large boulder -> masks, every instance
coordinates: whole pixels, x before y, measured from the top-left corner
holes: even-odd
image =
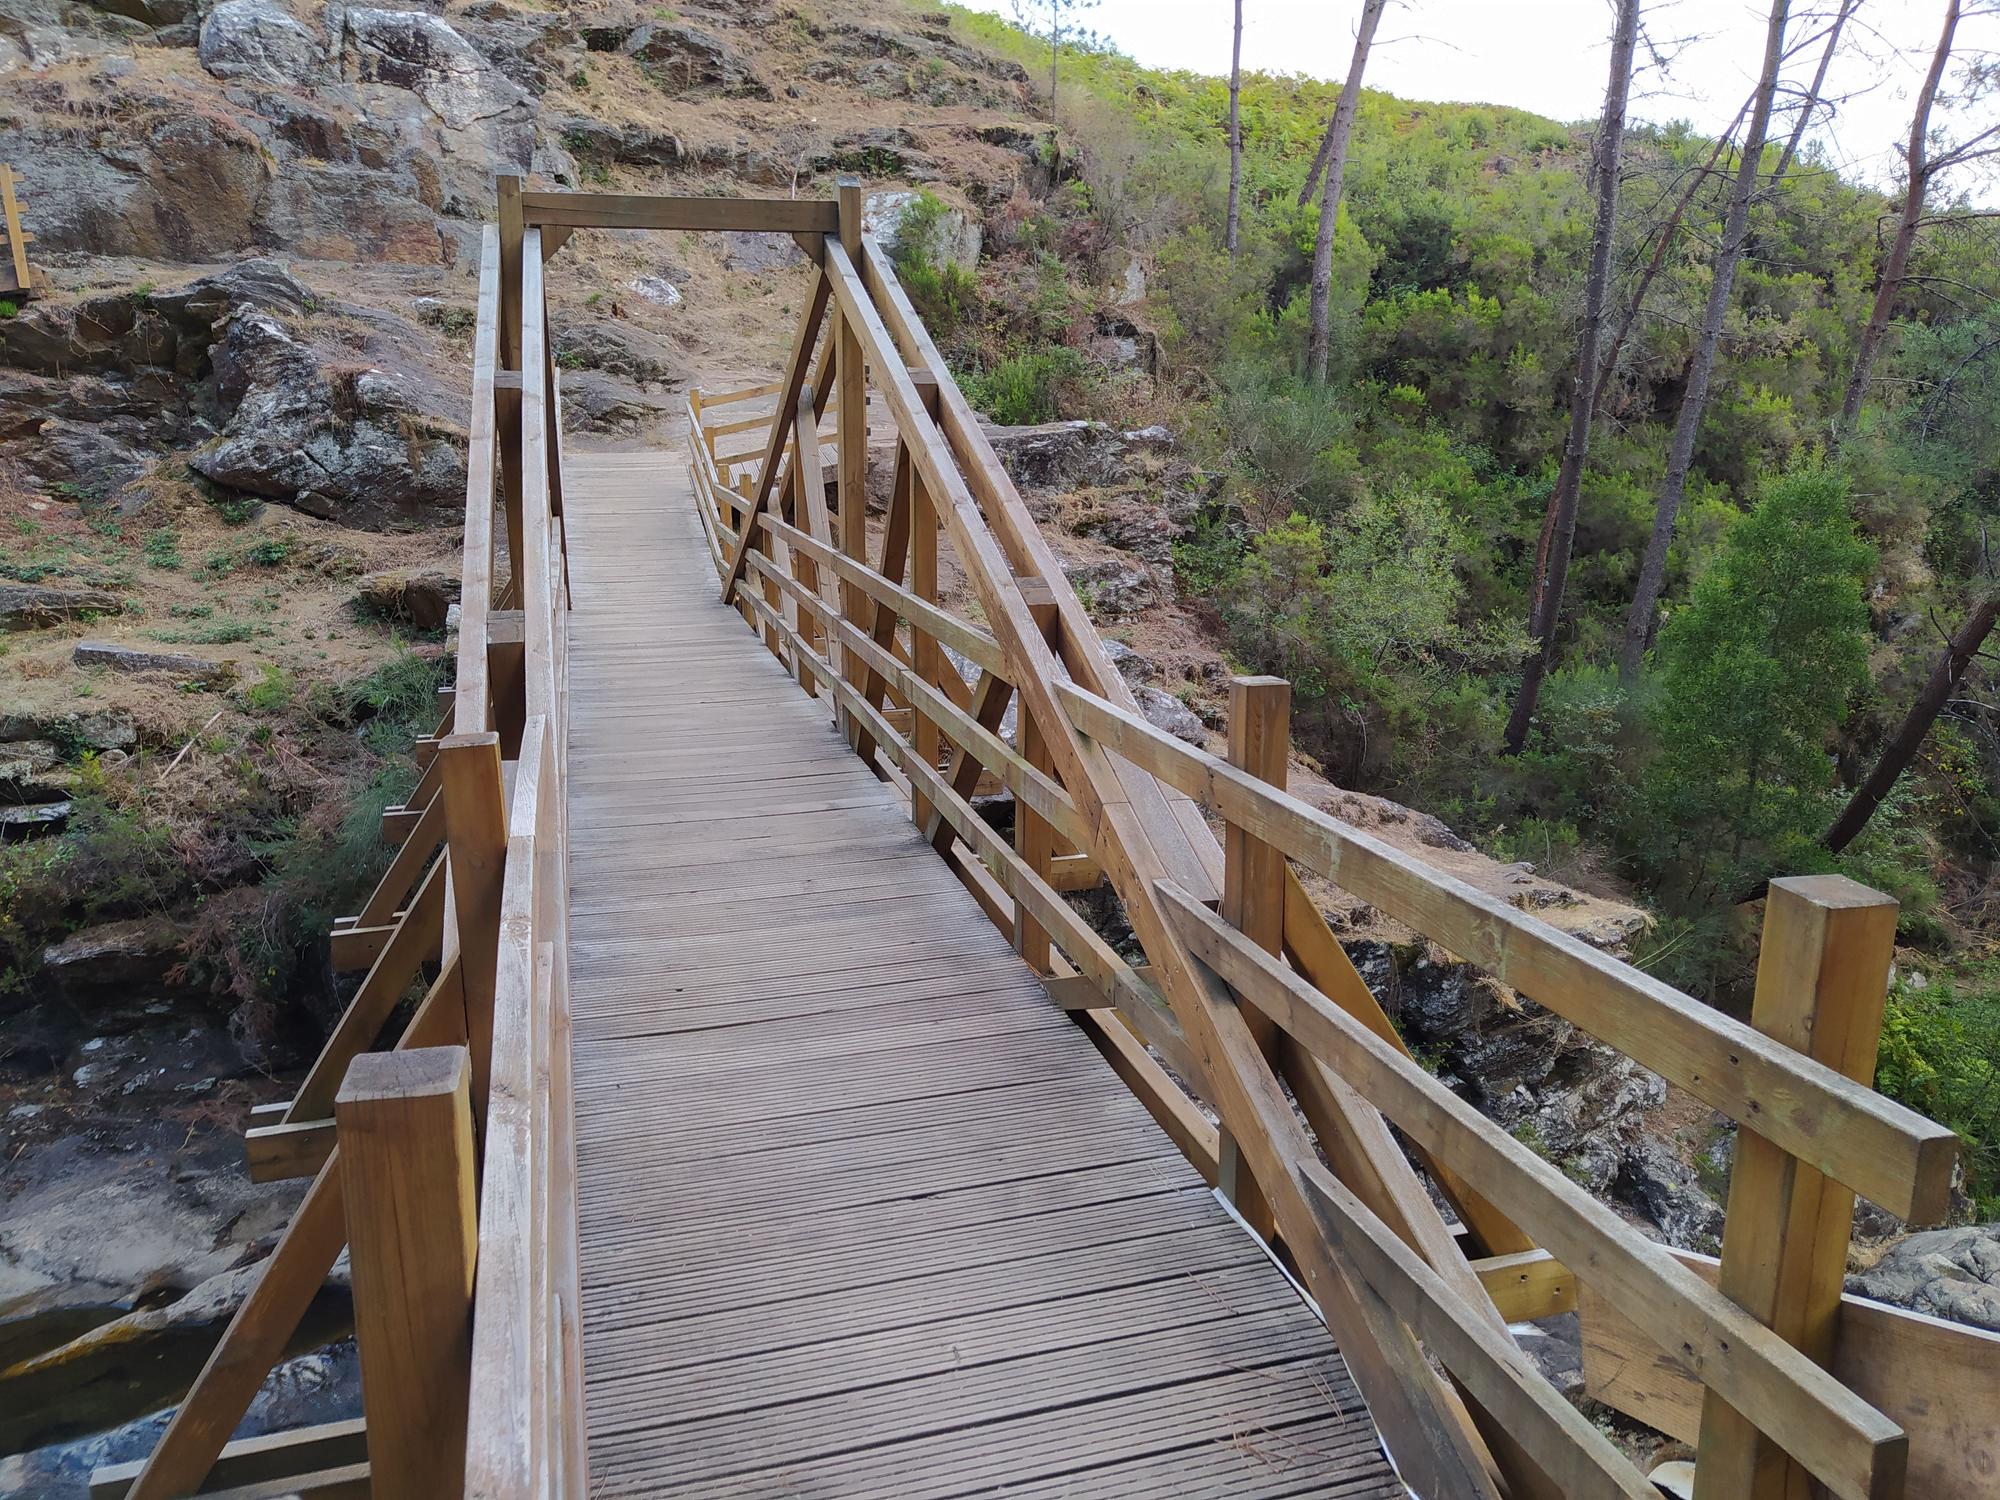
[[[1615,1193],[1653,1224],[1669,1244],[1684,1249],[1715,1253],[1720,1244],[1724,1221],[1723,1208],[1704,1192],[1693,1170],[1665,1143],[1651,1138],[1639,1141],[1624,1153],[1614,1184]]]
[[[1847,1291],[1920,1312],[2000,1333],[2000,1222],[1918,1232],[1899,1243],[1865,1272],[1847,1278]]]
[[[463,503],[466,477],[463,437],[421,386],[401,372],[326,357],[269,315],[249,310],[232,317],[213,355],[219,397],[232,413],[218,439],[192,455],[191,466],[217,484],[280,501],[343,524],[380,528],[408,522],[441,522]]]
[[[596,318],[560,317],[552,322],[551,337],[558,362],[569,370],[597,370],[643,384],[683,382],[689,377],[689,366],[683,351],[668,339],[628,323]]]
[[[378,83],[412,92],[445,126],[458,131],[488,121],[525,118],[532,106],[527,94],[490,63],[442,17],[422,11],[354,7],[344,11],[346,41],[359,82]]]
[[[203,18],[197,50],[204,69],[219,77],[244,79],[280,87],[295,87],[310,82],[325,70],[324,52],[318,41],[286,10],[272,0],[224,0]]]

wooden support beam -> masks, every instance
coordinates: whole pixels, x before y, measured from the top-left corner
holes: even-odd
[[[382,841],[387,844],[400,845],[407,841],[420,822],[423,810],[421,806],[399,805],[385,808],[381,815]]]
[[[522,266],[524,215],[522,180],[518,175],[504,174],[496,178],[500,260],[498,353],[500,368],[517,371],[522,368],[520,341]]]
[[[1510,1323],[1534,1321],[1576,1310],[1578,1303],[1578,1282],[1566,1267],[1542,1249],[1480,1258],[1470,1263],[1501,1318]]]
[[[1581,1412],[1546,1379],[1484,1308],[1467,1301],[1326,1169],[1311,1162],[1301,1172],[1308,1195],[1332,1235],[1353,1255],[1368,1283],[1420,1337],[1491,1419],[1496,1429],[1511,1438],[1557,1497],[1621,1495],[1630,1500],[1657,1500],[1658,1491]]]
[[[1282,848],[1291,858],[1431,939],[1738,1120],[1756,1119],[1762,1134],[1869,1199],[1914,1222],[1935,1222],[1943,1216],[1959,1144],[1954,1133],[1618,960],[1368,834],[1190,748],[1137,715],[1062,682],[1053,689],[1082,733]]]
[[[259,1183],[312,1177],[324,1166],[336,1142],[336,1122],[332,1118],[285,1123],[282,1119],[265,1125],[252,1124],[245,1134],[245,1154],[250,1180]]]
[[[805,389],[811,358],[832,292],[827,278],[824,274],[814,277],[814,285],[795,332],[795,340],[781,387],[765,455],[720,595],[725,604],[730,603],[747,565],[747,556],[757,528],[757,517],[772,497],[780,457],[790,437],[800,392]]]
[[[1109,1064],[1211,1187],[1219,1183],[1219,1132],[1127,1026],[1108,1011],[1088,1010],[1074,1013],[1077,1022]]]
[[[862,565],[867,562],[867,396],[862,344],[845,315],[834,310],[829,349],[833,352],[839,411],[836,474],[839,513],[838,546],[843,555]],[[845,175],[836,184],[840,242],[851,259],[859,256],[863,222],[863,197],[860,179]],[[866,628],[874,622],[866,596],[849,582],[840,588],[841,606],[846,618]],[[851,721],[846,726],[850,744],[859,747],[859,725]],[[850,663],[844,666],[850,681],[855,680],[856,667]]]
[[[839,209],[834,201],[813,199],[765,199],[697,196],[687,197],[537,191],[520,193],[520,209],[526,224],[557,227],[779,233],[799,232],[829,234],[840,230]]]
[[[1164,884],[1160,892],[1198,959],[1322,1060],[1336,1061],[1342,1078],[1412,1138],[1509,1202],[1521,1224],[1569,1264],[1588,1266],[1590,1278],[1724,1397],[1808,1464],[1815,1476],[1843,1500],[1874,1500],[1899,1493],[1907,1449],[1902,1430],[1623,1222],[1617,1215],[1272,959],[1246,942],[1190,894]]]
[[[1286,862],[1282,852],[1233,824],[1226,825],[1224,841],[1225,872],[1221,907],[1224,918],[1258,946],[1274,954],[1282,951]],[[1231,680],[1229,695],[1229,761],[1239,769],[1281,789],[1286,785],[1289,753],[1290,684],[1281,678],[1237,676]],[[1226,1127],[1220,1143],[1220,1185],[1250,1228],[1269,1241],[1276,1227],[1267,1195],[1252,1176]],[[1266,1017],[1248,1016],[1249,1030],[1268,1061],[1276,1062],[1275,1028]]]
[[[329,955],[331,968],[337,973],[369,968],[386,947],[404,913],[398,912],[388,923],[364,927],[351,925],[337,928],[329,934]]]
[[[1772,880],[1769,884],[1751,1021],[1758,1031],[1865,1085],[1873,1080],[1898,916],[1895,900],[1837,875]],[[1747,1312],[1824,1367],[1833,1361],[1855,1200],[1853,1191],[1825,1177],[1745,1125],[1737,1134],[1721,1260],[1720,1289]],[[1712,1390],[1704,1406],[1695,1483],[1696,1500],[1811,1500],[1809,1473]]]
[[[507,853],[507,820],[498,734],[451,735],[440,743],[438,761],[442,774],[446,845],[452,874],[454,907],[457,917],[475,1119],[483,1123],[491,1071],[492,1024],[501,890]]]
[[[373,1481],[383,1495],[457,1495],[463,1487],[477,1222],[470,1058],[461,1046],[362,1055],[351,1066],[335,1101],[368,1449]]]
[[[1992,1418],[2000,1408],[2000,1335],[1851,1295],[1842,1296],[1832,1376],[1907,1431],[1910,1463],[1903,1492],[1913,1500],[1993,1500],[1995,1475],[2000,1473],[2000,1426]],[[1702,1384],[1633,1323],[1619,1303],[1584,1283],[1579,1288],[1585,1386],[1588,1395],[1685,1443],[1699,1444],[1705,1394]],[[1712,1285],[1720,1279],[1720,1261],[1691,1252],[1671,1251],[1675,1259]]]
[[[1056,855],[1051,862],[1049,882],[1057,890],[1067,892],[1081,892],[1095,889],[1104,883],[1104,875],[1101,866],[1087,854]]]
[[[384,1025],[423,964],[441,957],[445,888],[445,863],[433,864],[401,923],[362,982],[287,1111],[287,1123],[330,1117],[339,1082],[353,1058],[377,1044]]]

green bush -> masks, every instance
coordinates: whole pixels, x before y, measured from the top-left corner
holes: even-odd
[[[2000,1218],[2000,975],[1993,960],[1985,960],[1956,977],[1940,977],[1923,989],[1914,988],[1903,975],[1892,985],[1885,1012],[1875,1083],[1880,1091],[1957,1132],[1963,1141],[1967,1185],[1982,1219]]]
[[[970,372],[960,377],[960,385],[969,402],[996,422],[1009,426],[1056,421],[1064,408],[1066,395],[1079,389],[1087,376],[1084,361],[1078,352],[1063,345],[1048,349],[1007,357],[984,372]]]

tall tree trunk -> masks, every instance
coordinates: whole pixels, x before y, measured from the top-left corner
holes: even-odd
[[[1621,676],[1628,680],[1636,677],[1651,637],[1656,606],[1663,587],[1670,543],[1685,489],[1717,359],[1722,329],[1748,230],[1750,208],[1757,189],[1778,72],[1783,60],[1788,0],[1773,0],[1760,76],[1721,239],[1713,260],[1711,287],[1656,502],[1656,513],[1627,620],[1620,665]]]
[[[1240,228],[1239,204],[1242,169],[1242,144],[1240,110],[1240,63],[1243,26],[1243,0],[1235,0],[1231,66],[1229,80],[1229,144],[1230,162],[1225,244],[1232,261],[1238,252]]]
[[[1505,736],[1506,753],[1518,754],[1525,742],[1543,680],[1551,664],[1575,530],[1581,480],[1588,454],[1599,376],[1599,347],[1606,320],[1617,215],[1623,137],[1638,26],[1639,0],[1618,0],[1606,96],[1592,162],[1596,211],[1568,433],[1557,482],[1548,504],[1538,548],[1529,627],[1538,649],[1527,662]]]
[[[1970,663],[2000,618],[2000,593],[1993,593],[1979,601],[1950,642],[1897,730],[1884,747],[1877,762],[1823,838],[1825,848],[1839,854],[1861,832],[1919,750],[1937,715],[1959,686]]]
[[[1943,29],[1915,108],[1906,151],[1907,184],[1897,228],[1879,273],[1876,293],[1845,392],[1836,440],[1850,433],[1857,421],[1876,360],[1888,328],[1895,302],[1907,273],[1909,258],[1923,214],[1931,172],[1927,148],[1930,115],[1951,50],[1960,14],[1960,0],[1947,0]]]
[[[1602,357],[1602,365],[1593,399],[1593,415],[1601,413],[1604,396],[1626,339],[1643,308],[1646,296],[1663,265],[1677,237],[1680,225],[1699,188],[1713,171],[1750,106],[1747,99],[1723,133],[1719,136],[1704,167],[1692,175],[1670,214],[1660,229],[1649,261],[1629,295],[1619,324]]]
[[[1330,295],[1333,239],[1343,181],[1349,139],[1358,105],[1362,81],[1374,35],[1388,0],[1364,0],[1350,68],[1319,155],[1324,161],[1320,214],[1312,266],[1309,310],[1308,371],[1315,384],[1325,381],[1330,351]]]
[[[1812,83],[1801,102],[1797,119],[1773,174],[1773,180],[1782,179],[1795,159],[1813,115],[1816,111],[1832,60],[1836,53],[1845,24],[1861,0],[1842,0],[1830,27]]]

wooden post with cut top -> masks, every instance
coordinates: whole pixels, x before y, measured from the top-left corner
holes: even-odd
[[[380,1495],[447,1496],[463,1492],[471,1349],[471,1314],[477,1239],[470,1058],[461,1046],[363,1054],[351,1064],[335,1103],[372,1493]]]
[[[1751,1019],[1756,1029],[1866,1086],[1873,1080],[1898,914],[1895,900],[1838,875],[1779,879],[1770,881]],[[1721,1255],[1720,1288],[1740,1306],[1824,1367],[1833,1358],[1856,1195],[1744,1126],[1737,1135]],[[1806,1500],[1816,1490],[1806,1471],[1710,1389],[1703,1400],[1695,1484],[1696,1500]]]
[[[467,1035],[471,1058],[471,1095],[482,1130],[490,1078],[499,931],[500,897],[505,870],[508,836],[499,735],[492,732],[447,736],[438,743],[437,763],[441,770],[446,844],[459,937]]]
[[[1225,827],[1222,916],[1259,947],[1282,957],[1286,862],[1283,852],[1232,823]],[[1230,680],[1228,758],[1231,764],[1282,790],[1287,781],[1291,687],[1283,678],[1238,676]],[[1225,1129],[1221,1139],[1219,1183],[1252,1228],[1268,1241],[1274,1233],[1274,1216],[1264,1195],[1250,1175],[1231,1136]],[[1258,1045],[1270,1056],[1275,1044],[1275,1030],[1268,1018],[1246,1012],[1245,1018]]]

